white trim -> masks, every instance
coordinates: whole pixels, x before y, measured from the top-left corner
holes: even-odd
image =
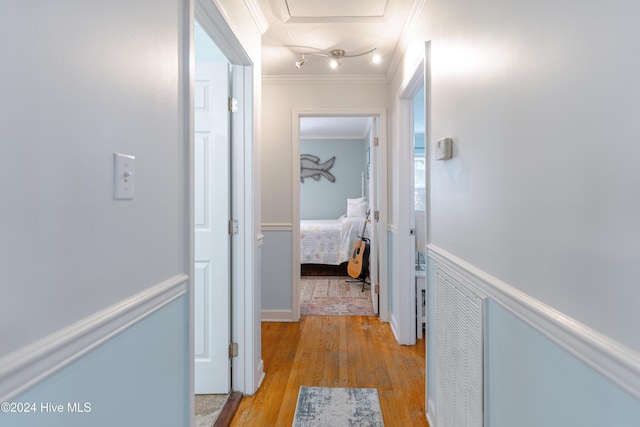
[[[227,12],[221,4],[220,0],[195,0],[194,17],[231,64],[238,65],[251,65],[251,61],[244,50],[240,42],[235,35],[235,33],[228,23],[232,21]]]
[[[186,293],[188,288],[188,275],[177,275],[145,290],[20,349],[0,359],[0,402],[8,401],[49,377],[107,341]]]
[[[269,29],[269,24],[264,14],[262,9],[256,0],[243,0],[252,17],[261,35],[262,35]]]
[[[635,397],[640,400],[640,354],[526,294],[438,247],[430,244],[427,248],[428,256],[435,261],[453,269],[480,289],[492,300],[526,323],[540,332],[568,352],[573,355]]]
[[[262,322],[294,322],[299,319],[294,319],[293,312],[292,310],[278,310],[262,309]]]
[[[264,363],[262,359],[261,358],[258,364],[254,373],[254,377],[256,378],[256,383],[255,387],[257,391],[258,390],[264,379],[266,375],[265,376],[264,367]]]
[[[393,334],[397,342],[398,340],[399,342],[399,334],[398,329],[399,331],[399,326],[398,321],[393,312],[389,312],[389,323]]]
[[[435,418],[435,405],[433,401],[434,400],[429,399],[428,402],[428,407],[426,415],[426,417],[430,427],[436,427]]]
[[[421,16],[427,1],[425,0],[416,0],[413,4],[393,54],[386,74],[389,81],[392,81],[406,51],[407,47],[413,36],[413,33],[418,22]]]
[[[291,164],[292,170],[292,226],[292,252],[293,256],[292,275],[292,319],[297,322],[300,318],[299,290],[300,286],[300,253],[297,249],[300,239],[300,169],[299,165],[300,147],[299,141],[300,117],[376,117],[378,121],[378,146],[380,158],[378,168],[380,183],[379,191],[380,195],[379,206],[381,206],[379,221],[381,230],[385,230],[387,226],[387,183],[388,179],[387,152],[388,131],[387,126],[387,108],[355,107],[353,108],[292,108],[292,152]],[[388,295],[387,266],[385,261],[387,257],[387,233],[381,232],[379,238],[379,256],[380,260],[379,281],[379,319],[384,322],[388,322]]]
[[[254,129],[256,105],[260,101],[255,99],[257,80],[251,60],[229,23],[233,21],[219,0],[195,0],[195,18],[232,65],[232,88],[234,97],[239,98],[239,111],[233,115],[232,138],[232,174],[232,214],[239,223],[239,233],[232,238],[232,275],[231,318],[232,340],[239,344],[239,356],[233,359],[232,380],[232,389],[248,394],[254,394],[260,379],[254,376],[261,360],[253,353],[259,344],[259,302],[253,301],[258,292],[255,264],[256,260],[256,233],[254,221],[254,171],[256,170],[255,145],[256,134]],[[193,195],[191,191],[189,203],[193,202]],[[188,262],[193,265],[193,253]]]
[[[300,277],[301,273],[300,236],[300,121],[301,113],[294,109],[292,112],[292,127],[291,131],[292,137],[291,142],[292,156],[291,160],[292,180],[292,199],[291,216],[292,220],[291,237],[292,263],[291,281],[292,287],[291,321],[298,321],[300,318]]]
[[[410,230],[415,227],[415,221],[413,192],[398,191],[398,224],[397,267],[395,271],[397,287],[395,289],[399,308],[397,339],[400,344],[411,345],[416,344],[416,305],[414,257],[415,253],[415,237]],[[398,189],[414,188],[414,180],[413,176],[414,166],[414,116],[413,99],[423,85],[424,79],[424,58],[420,57],[412,66],[410,76],[400,85],[400,96],[396,103],[397,119],[398,163]]]
[[[293,227],[293,223],[262,223],[261,228],[263,232],[278,231],[292,231],[294,226]]]
[[[369,74],[352,74],[350,75],[262,75],[262,83],[265,85],[273,84],[282,85],[313,85],[328,84],[333,85],[337,84],[354,85],[369,85],[374,84],[387,85],[389,82],[384,74],[377,75]]]
[[[182,19],[184,42],[182,56],[179,65],[181,74],[180,79],[181,83],[180,87],[183,103],[182,107],[183,111],[182,119],[184,160],[184,178],[186,185],[185,191],[186,197],[184,208],[185,246],[184,261],[188,276],[193,279],[195,272],[195,229],[194,206],[195,195],[194,188],[195,153],[194,144],[195,125],[194,121],[195,115],[194,94],[195,60],[194,29],[195,23],[195,4],[192,0],[187,3],[187,10]],[[188,281],[188,308],[189,312],[188,331],[188,374],[189,426],[195,426],[195,338],[194,315],[195,311],[194,286],[193,280]]]

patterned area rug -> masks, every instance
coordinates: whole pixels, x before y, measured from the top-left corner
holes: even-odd
[[[219,415],[229,395],[203,395],[195,394],[195,419],[196,427],[211,427],[214,423]]]
[[[309,387],[302,386],[300,389],[293,423],[293,427],[331,427],[346,426],[379,427],[384,426],[377,388],[343,388]]]
[[[301,278],[300,287],[300,306],[302,315],[374,315],[369,284],[366,286],[363,292],[361,282],[348,282],[352,278],[339,276],[306,276]]]

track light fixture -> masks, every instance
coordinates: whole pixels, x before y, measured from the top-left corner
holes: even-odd
[[[302,54],[302,58],[300,60],[296,61],[295,65],[297,69],[300,69],[307,61],[304,54]]]
[[[350,58],[362,56],[369,54],[372,54],[372,63],[377,64],[381,63],[381,58],[379,54],[375,52],[376,48],[371,49],[363,52],[348,54],[345,50],[337,48],[329,51],[307,46],[286,46],[301,51],[305,51],[300,53],[301,58],[295,62],[296,69],[300,69],[307,61],[305,55],[323,56],[329,59],[329,67],[335,70],[341,66],[341,60],[345,58]]]

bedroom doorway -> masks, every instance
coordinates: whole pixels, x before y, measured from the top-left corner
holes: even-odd
[[[378,298],[387,285],[380,282],[379,256],[381,219],[380,194],[387,194],[380,191],[379,157],[380,129],[385,126],[380,119],[381,114],[377,111],[372,113],[316,112],[296,112],[294,131],[297,142],[293,158],[301,163],[293,168],[299,172],[294,185],[294,200],[298,211],[294,218],[294,247],[300,248],[294,259],[294,313],[309,315],[314,314],[379,315],[386,316],[386,298]],[[355,262],[366,258],[360,250],[360,259],[354,258],[354,245],[363,249],[366,242],[369,253],[364,264]],[[355,280],[346,273],[352,257],[352,270],[357,263],[357,276],[367,282]],[[369,240],[362,242],[363,236]]]

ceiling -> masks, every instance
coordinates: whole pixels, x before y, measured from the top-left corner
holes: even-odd
[[[374,75],[381,76],[385,75],[410,15],[414,0],[258,0],[270,27],[262,37],[262,76]],[[310,54],[325,52],[335,49],[343,49],[347,55],[357,54],[373,49],[380,54],[382,62],[378,65],[371,64],[371,55],[340,59],[341,65],[336,71],[329,68],[327,58]],[[298,70],[294,63],[303,57],[301,53],[305,53],[306,63]]]

